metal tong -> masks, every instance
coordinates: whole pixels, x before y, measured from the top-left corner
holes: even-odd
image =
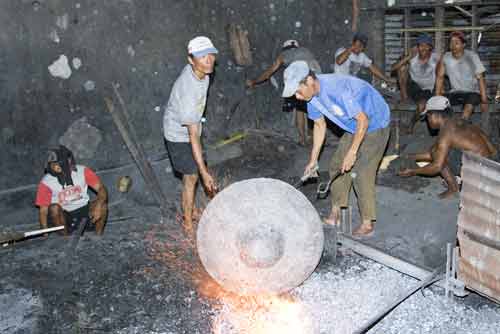
[[[293,188],[298,188],[302,186],[308,179],[313,178],[319,177],[318,170],[319,170],[319,166],[317,164],[310,172],[310,173],[303,175],[300,180],[293,185],[295,187]]]
[[[341,175],[341,170],[339,169],[335,171],[335,172],[330,178],[327,182],[323,182],[319,183],[317,190],[317,199],[324,199],[327,197],[330,190],[331,183],[340,175]],[[357,174],[355,172],[351,172],[351,178],[356,178]]]

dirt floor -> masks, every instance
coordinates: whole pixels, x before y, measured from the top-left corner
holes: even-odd
[[[300,287],[290,293],[284,300],[302,301],[312,318],[310,329],[290,331],[274,328],[267,331],[261,328],[251,331],[248,325],[241,325],[256,317],[256,310],[262,311],[262,303],[234,296],[223,291],[207,276],[200,264],[192,242],[184,237],[180,229],[178,216],[180,181],[169,174],[167,191],[168,205],[171,215],[162,221],[157,206],[136,196],[121,202],[109,213],[111,217],[127,216],[132,218],[111,222],[101,238],[90,232],[85,234],[79,242],[75,257],[66,256],[70,241],[54,233],[47,238],[36,238],[0,247],[0,333],[164,333],[252,333],[349,333],[404,290],[416,283],[412,279],[353,254],[340,254],[337,263],[322,261],[313,275]],[[446,242],[454,242],[459,199],[440,201],[436,195],[444,189],[439,179],[417,177],[403,180],[396,176],[394,167],[380,172],[378,180],[378,220],[375,235],[364,242],[425,268],[432,268],[442,263],[445,258]],[[433,288],[430,293],[433,298],[415,300],[373,331],[377,333],[494,333],[500,324],[500,307],[473,293],[465,298],[441,303],[441,289]],[[308,157],[309,148],[300,147],[288,138],[254,133],[234,145],[242,156],[220,162],[214,169],[222,185],[253,177],[270,177],[293,183],[297,181]],[[330,208],[329,200],[316,200],[316,183],[308,183],[301,189],[318,210],[321,216],[326,216]],[[328,160],[337,143],[330,138],[323,152],[320,168],[322,180],[326,181]],[[347,319],[340,325],[328,320],[327,307],[336,307],[335,319]],[[353,226],[359,223],[356,203],[353,196]],[[202,207],[208,200],[200,193],[199,203]],[[235,306],[248,312],[235,314]],[[433,315],[426,314],[431,308]]]

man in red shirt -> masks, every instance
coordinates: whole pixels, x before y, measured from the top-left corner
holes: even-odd
[[[76,164],[72,152],[64,146],[60,145],[58,148],[49,150],[46,169],[46,173],[40,182],[38,188],[35,203],[39,208],[39,220],[41,228],[48,228],[48,216],[54,226],[65,226],[64,233],[66,236],[76,229],[83,218],[89,218],[93,225],[89,225],[91,230],[95,228],[96,234],[102,235],[107,216],[107,191],[97,175],[90,168]],[[89,203],[88,186],[96,192],[97,196],[95,200]]]

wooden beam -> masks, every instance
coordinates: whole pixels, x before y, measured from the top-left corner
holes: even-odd
[[[473,27],[478,25],[479,23],[478,6],[474,4],[471,9],[472,18],[471,25]],[[471,36],[471,49],[476,52],[477,52],[478,44],[478,32],[476,31],[472,31]]]
[[[458,31],[484,31],[486,28],[482,26],[471,26],[443,27],[435,26],[437,27],[433,27],[411,28],[405,28],[399,29],[399,31],[404,32],[437,32]]]
[[[445,46],[444,35],[442,31],[435,31],[435,48],[438,53],[443,53],[445,49]],[[444,25],[444,8],[442,7],[437,7],[435,10],[434,25],[439,28],[442,28]]]

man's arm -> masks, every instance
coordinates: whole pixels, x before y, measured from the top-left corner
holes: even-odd
[[[420,175],[429,176],[433,176],[441,172],[441,171],[445,166],[450,147],[447,136],[439,137],[437,143],[433,147],[433,149],[431,153],[432,159],[431,163],[423,167],[412,169],[407,169],[400,172],[400,176],[411,176]]]
[[[108,193],[106,188],[103,183],[99,180],[93,185],[91,187],[97,194],[96,200],[92,207],[91,217],[94,223],[100,220],[103,214],[105,215],[107,212]]]
[[[283,57],[280,55],[271,66],[260,75],[257,79],[253,80],[247,80],[246,84],[247,84],[248,87],[254,87],[254,86],[263,82],[269,79],[280,67],[284,62]]]
[[[213,178],[210,174],[206,165],[203,159],[201,143],[199,135],[200,126],[197,122],[196,124],[188,124],[187,126],[191,145],[194,159],[196,163],[203,182],[205,186],[209,192],[214,192],[216,189],[215,182]]]
[[[313,143],[309,161],[305,168],[304,175],[310,175],[312,170],[315,168],[318,162],[320,152],[324,142],[326,135],[326,121],[323,115],[319,118],[314,120],[313,135]]]
[[[488,100],[486,90],[487,92],[486,86],[487,88],[486,83],[484,75],[484,73],[481,73],[477,75],[481,99],[481,105],[480,103],[481,112],[488,112]]]
[[[353,166],[356,160],[358,150],[364,138],[368,128],[369,123],[369,119],[365,113],[361,111],[354,117],[357,121],[356,128],[352,142],[350,147],[344,158],[341,169],[341,173],[349,172]]]
[[[39,218],[40,228],[43,229],[48,228],[48,207],[46,206],[40,206],[39,209]]]
[[[396,80],[386,77],[378,67],[373,64],[372,63],[369,67],[370,72],[375,76],[380,79],[385,81],[388,83],[394,83],[395,81]]]
[[[399,69],[410,61],[417,53],[417,48],[416,46],[412,48],[408,55],[407,55],[403,57],[396,63],[391,66],[391,72],[399,70]]]
[[[352,51],[352,48],[350,47],[348,48],[347,48],[336,57],[335,60],[337,65],[342,65],[349,57]]]
[[[444,93],[444,85],[445,67],[443,61],[443,56],[441,56],[436,67],[436,81],[435,85],[436,89],[435,94],[438,95],[443,95]]]

